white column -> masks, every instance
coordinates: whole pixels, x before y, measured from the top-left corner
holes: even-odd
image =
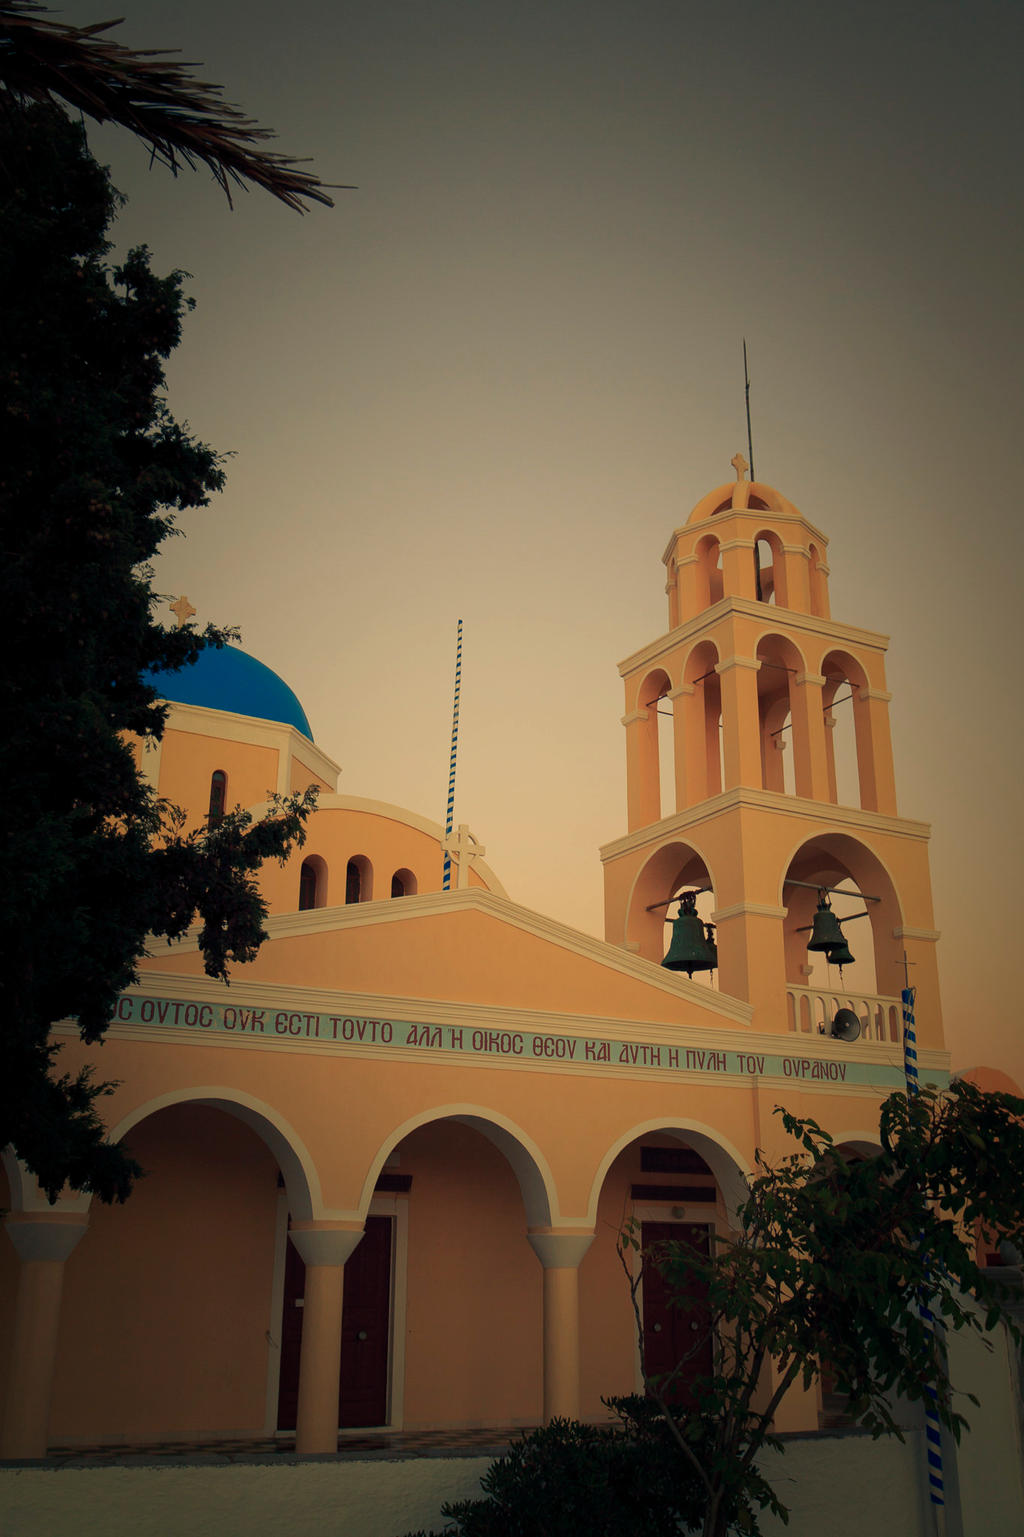
[[[363,1236],[363,1229],[325,1228],[312,1223],[290,1230],[289,1236],[306,1265],[296,1428],[296,1452],[300,1454],[328,1453],[337,1451],[339,1382],[342,1324],[344,1264]]]
[[[578,1419],[580,1407],[579,1382],[579,1304],[578,1281],[579,1266],[596,1235],[575,1233],[570,1234],[530,1233],[526,1236],[544,1268],[543,1317],[543,1351],[544,1373],[543,1417],[546,1422],[553,1418]]]
[[[20,1259],[13,1342],[0,1454],[9,1459],[41,1459],[46,1456],[51,1393],[55,1365],[65,1262],[87,1230],[87,1216],[83,1213],[56,1214],[20,1212],[9,1217],[4,1225]]]

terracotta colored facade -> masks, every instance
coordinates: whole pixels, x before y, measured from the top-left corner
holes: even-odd
[[[120,1087],[103,1104],[113,1138],[124,1137],[148,1173],[124,1208],[104,1208],[73,1192],[52,1208],[12,1158],[2,1267],[7,1456],[40,1456],[48,1443],[254,1435],[296,1423],[300,1451],[332,1449],[341,1422],[412,1428],[533,1423],[553,1414],[602,1417],[601,1396],[637,1388],[641,1362],[614,1239],[625,1218],[726,1228],[757,1147],[781,1150],[774,1105],[818,1117],[840,1141],[871,1145],[879,1100],[903,1081],[897,1005],[905,958],[914,966],[923,1077],[947,1082],[924,827],[896,812],[882,636],[829,618],[827,538],[771,487],[739,479],[704,497],[666,549],[669,630],[623,664],[628,803],[626,832],[604,848],[607,927],[600,941],[512,903],[483,859],[464,842],[451,891],[442,891],[443,829],[412,812],[336,793],[337,769],[294,722],[184,701],[174,704],[163,745],[139,756],[145,774],[197,819],[208,814],[217,774],[228,804],[261,805],[269,789],[321,786],[305,849],[264,873],[271,938],[227,989],[205,977],[194,940],[153,951],[100,1050],[87,1050],[62,1026],[67,1068],[87,1058]],[[668,903],[681,889],[701,890],[699,911],[717,926],[717,986],[662,968]],[[806,934],[822,887],[849,889],[856,970],[811,969]],[[817,1426],[817,1398],[795,1393],[784,1404],[782,1429]],[[859,1015],[860,1039],[839,1041],[827,1031],[839,1006]],[[379,1254],[356,1274],[356,1254],[371,1215]]]

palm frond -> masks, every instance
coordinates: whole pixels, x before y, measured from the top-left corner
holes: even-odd
[[[207,165],[231,203],[231,187],[253,182],[297,211],[306,212],[305,199],[333,207],[324,183],[311,172],[297,168],[303,163],[261,147],[275,136],[222,98],[222,87],[198,79],[188,71],[199,66],[167,58],[177,50],[131,50],[103,36],[124,18],[79,28],[52,20],[39,0],[2,0],[0,7],[0,86],[18,98],[36,100],[57,98],[99,122],[114,122],[126,127],[151,147],[154,156],[176,174],[180,166]]]

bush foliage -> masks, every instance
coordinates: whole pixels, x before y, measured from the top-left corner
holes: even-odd
[[[484,1498],[445,1504],[441,1511],[451,1524],[445,1530],[445,1537],[602,1537],[673,1537],[700,1521],[704,1498],[698,1479],[682,1466],[657,1408],[640,1396],[605,1400],[617,1417],[616,1423],[600,1426],[558,1419],[516,1441],[481,1479]],[[443,1537],[422,1531],[407,1537]]]

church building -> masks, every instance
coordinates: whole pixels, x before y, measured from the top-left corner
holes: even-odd
[[[48,1446],[296,1435],[298,1452],[327,1453],[348,1430],[534,1425],[554,1415],[604,1420],[601,1397],[641,1388],[641,1348],[652,1371],[676,1364],[689,1320],[648,1287],[640,1346],[615,1238],[632,1217],[648,1238],[727,1231],[757,1151],[789,1152],[774,1106],[817,1118],[840,1143],[871,1152],[880,1100],[903,1084],[900,997],[907,966],[916,991],[921,1081],[947,1084],[925,826],[897,810],[883,636],[830,615],[826,534],[737,459],[737,479],[705,495],[667,543],[667,628],[621,664],[626,771],[625,825],[603,849],[606,935],[599,940],[512,901],[466,827],[451,835],[420,812],[337,792],[339,769],[316,744],[298,698],[276,674],[236,647],[204,653],[195,667],[159,680],[172,707],[162,742],[139,747],[140,771],[195,822],[316,784],[320,794],[304,848],[262,872],[270,935],[252,964],[234,968],[229,988],[206,976],[195,938],[153,945],[100,1047],[83,1047],[71,1021],[57,1027],[63,1071],[88,1062],[117,1089],[100,1103],[113,1141],[123,1139],[146,1172],[125,1205],[108,1207],[72,1191],[50,1206],[27,1170],[7,1155],[6,1233],[0,1258],[0,1366],[6,1378],[5,1457],[40,1458]],[[793,1390],[781,1408],[778,1429],[816,1429],[823,1413],[817,1390]]]

